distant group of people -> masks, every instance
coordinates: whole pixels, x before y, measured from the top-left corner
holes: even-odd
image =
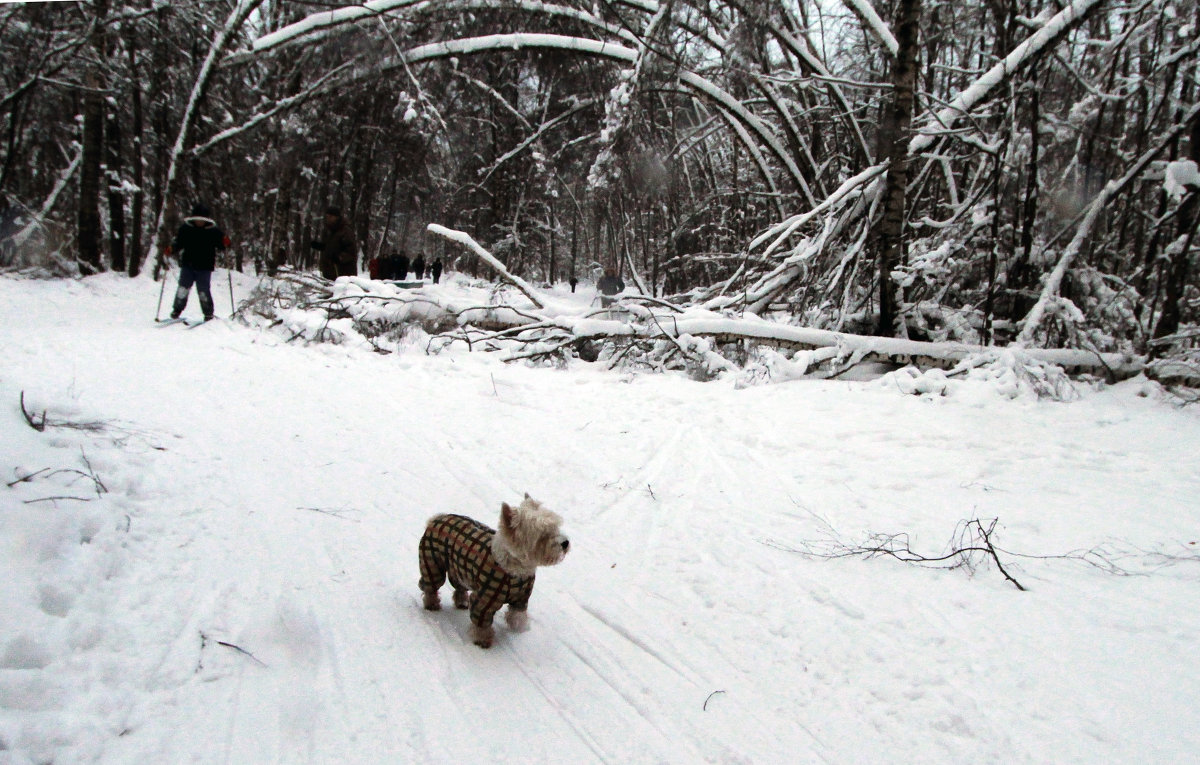
[[[171,316],[176,319],[185,308],[191,287],[195,284],[205,319],[213,318],[213,303],[210,286],[212,272],[215,268],[216,252],[230,246],[230,240],[211,218],[211,211],[204,203],[196,203],[178,231],[166,254],[179,256],[181,271]],[[352,227],[337,206],[330,206],[325,209],[323,238],[311,240],[310,247],[320,252],[319,268],[323,277],[334,280],[341,276],[358,275],[358,248]],[[423,254],[418,253],[411,261],[405,252],[396,252],[390,255],[374,258],[368,263],[371,279],[404,281],[412,272],[416,280],[424,280],[427,271],[434,284],[439,283],[443,270],[442,259],[437,259],[427,266]],[[601,308],[610,308],[625,289],[625,283],[610,266],[596,283]],[[575,292],[579,280],[573,272],[569,279],[571,291]],[[286,253],[281,250],[279,255],[282,260]]]
[[[409,272],[413,273],[415,279],[423,280],[427,273],[435,284],[440,282],[440,278],[443,271],[443,265],[440,258],[427,266],[423,254],[418,254],[412,261],[403,251],[387,256],[382,256],[371,260],[368,265],[370,277],[374,279],[389,280],[407,280]]]
[[[342,214],[341,208],[331,206],[326,209],[323,240],[312,240],[311,247],[320,251],[320,271],[325,278],[332,280],[342,276],[358,274],[357,248],[352,228]],[[372,279],[406,280],[411,270],[416,280],[423,280],[428,272],[434,283],[439,283],[444,268],[440,258],[427,266],[423,254],[418,254],[412,261],[403,251],[391,255],[374,258],[368,263],[369,274]]]

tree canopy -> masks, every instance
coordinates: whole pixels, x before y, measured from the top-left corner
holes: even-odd
[[[651,296],[815,328],[920,339],[1149,353],[1192,342],[1200,303],[1194,275],[1200,123],[1196,92],[1200,6],[1180,0],[950,3],[939,0],[845,0],[843,5],[773,0],[377,0],[356,5],[249,0],[222,3],[98,0],[90,3],[25,3],[0,6],[0,265],[138,272],[160,260],[167,231],[193,201],[204,200],[234,236],[240,258],[311,268],[309,244],[326,204],[346,209],[366,258],[401,251],[439,256],[461,271],[481,268],[476,255],[426,231],[430,222],[470,232],[514,275],[549,282],[613,266]]]

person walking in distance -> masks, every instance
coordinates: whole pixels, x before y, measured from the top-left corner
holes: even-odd
[[[325,210],[324,240],[312,240],[310,247],[321,251],[319,265],[322,276],[332,281],[340,276],[357,276],[357,246],[352,229],[342,215],[341,209],[335,206],[330,206]]]
[[[601,307],[607,309],[609,318],[615,318],[612,306],[617,300],[616,296],[626,288],[622,279],[618,276],[613,268],[606,268],[602,277],[597,283]]]
[[[178,258],[181,269],[170,319],[178,319],[186,306],[192,285],[195,285],[205,322],[214,317],[214,304],[211,292],[211,276],[215,268],[217,251],[226,249],[230,244],[230,240],[212,219],[210,210],[204,203],[197,203],[178,230],[168,250],[168,256],[173,254]]]

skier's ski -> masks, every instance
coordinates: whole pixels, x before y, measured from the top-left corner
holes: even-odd
[[[215,316],[211,319],[189,320],[184,321],[187,329],[193,329],[197,327],[201,326],[215,319]]]
[[[181,323],[187,323],[186,319],[181,317],[177,318],[171,318],[156,320],[155,328],[160,328]]]

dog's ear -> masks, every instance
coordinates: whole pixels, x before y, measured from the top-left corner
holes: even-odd
[[[507,502],[503,502],[501,510],[501,524],[504,531],[510,535],[515,532],[516,526],[516,514],[513,508]]]
[[[532,499],[529,493],[525,491],[524,495],[524,499],[526,500],[530,500]]]

